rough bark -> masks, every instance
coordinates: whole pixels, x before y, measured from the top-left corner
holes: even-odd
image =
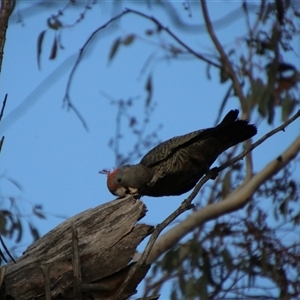
[[[132,197],[121,198],[81,213],[67,220],[52,230],[28,248],[15,264],[11,263],[4,267],[6,272],[1,289],[3,296],[5,288],[5,296],[10,296],[17,300],[38,299],[111,299],[134,263],[129,264],[139,243],[154,230],[151,225],[135,224],[146,214],[146,207],[143,202]],[[135,293],[136,287],[146,274],[149,268],[149,265],[142,267],[127,287],[124,294],[123,300]]]
[[[7,30],[9,17],[11,13],[13,4],[14,1],[8,0],[3,0],[1,1],[0,20],[0,72],[1,74],[3,55],[4,51],[4,47],[6,39],[6,32]]]

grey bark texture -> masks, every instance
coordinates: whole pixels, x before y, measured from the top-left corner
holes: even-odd
[[[154,230],[152,226],[137,223],[145,214],[147,209],[143,202],[130,196],[126,198],[115,200],[83,212],[63,222],[29,247],[20,258],[16,260],[16,264],[10,263],[0,269],[5,269],[5,275],[0,290],[1,299],[14,299],[18,300],[37,299],[111,299],[124,280],[128,272],[134,263],[130,262],[140,242]],[[150,266],[141,267],[125,290],[123,300],[136,292],[136,287],[146,274]]]

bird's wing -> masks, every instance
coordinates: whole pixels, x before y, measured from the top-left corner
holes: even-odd
[[[177,151],[200,140],[203,140],[211,136],[222,128],[224,128],[236,121],[239,111],[237,110],[230,110],[219,125],[215,127],[195,131],[181,136],[175,137],[164,142],[155,147],[146,154],[142,159],[140,163],[148,167],[152,167],[163,161],[167,159]]]
[[[180,149],[185,147],[203,138],[203,139],[211,134],[211,132],[215,130],[215,128],[209,128],[192,132],[185,135],[174,137],[162,143],[155,147],[146,154],[142,159],[140,163],[148,167],[154,166],[162,161],[166,160],[168,158],[173,154]]]

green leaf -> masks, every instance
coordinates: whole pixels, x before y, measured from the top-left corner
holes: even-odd
[[[203,274],[208,282],[211,284],[214,284],[214,281],[212,277],[211,270],[212,269],[211,266],[209,255],[207,251],[203,252]]]
[[[225,69],[222,67],[220,70],[220,83],[225,83],[229,78],[229,76]]]
[[[135,35],[134,34],[130,34],[128,35],[123,39],[122,44],[126,46],[130,45],[135,39]]]
[[[275,113],[274,104],[274,97],[272,91],[272,90],[269,86],[267,87],[266,87],[263,94],[261,98],[259,98],[258,105],[258,111],[261,115],[263,118],[268,117],[268,123],[271,124],[273,123]]]
[[[149,36],[153,35],[155,31],[151,29],[147,29],[145,32],[145,34]]]
[[[16,243],[19,243],[21,241],[22,237],[23,230],[22,225],[19,218],[17,218],[17,219],[13,226],[13,230],[18,232],[17,233]]]
[[[285,98],[283,100],[281,105],[282,109],[282,121],[285,122],[289,117],[295,108],[296,104],[297,106],[297,101],[296,101],[288,94],[286,94]]]
[[[192,276],[187,280],[185,288],[185,299],[195,299],[195,297],[198,298],[197,296],[199,296],[199,292],[195,285],[195,278]],[[198,289],[198,286],[197,287]]]
[[[36,204],[33,208],[33,214],[39,218],[42,219],[46,219],[45,215],[41,212],[41,208],[39,208]]]
[[[203,274],[196,282],[197,288],[199,291],[199,299],[209,299],[208,292],[208,285],[207,278],[205,274]]]
[[[1,154],[3,144],[4,142],[5,136],[1,136],[3,137],[0,139],[0,152]]]
[[[267,274],[268,270],[269,270],[268,265],[268,256],[264,248],[262,248],[261,260],[262,264],[261,266],[262,272],[264,275]]]
[[[44,38],[46,31],[47,30],[43,30],[38,36],[37,43],[37,59],[38,69],[42,68],[41,67],[40,61],[42,50],[42,46]]]
[[[111,61],[115,56],[118,50],[121,43],[121,39],[120,37],[116,39],[112,45],[109,55],[109,61]]]
[[[166,253],[161,262],[161,266],[163,270],[171,272],[172,271],[178,267],[179,263],[179,250],[178,248],[176,249],[171,249]]]
[[[178,279],[179,288],[180,288],[182,294],[185,294],[186,282],[185,278],[183,277],[185,276],[180,275]]]
[[[23,189],[20,183],[13,179],[8,177],[5,178],[10,182],[17,188],[21,191],[23,191]]]
[[[211,74],[210,73],[211,65],[209,62],[206,66],[206,73],[207,79],[211,80]]]
[[[224,248],[221,253],[221,254],[223,257],[224,263],[229,272],[233,269],[232,257],[230,251],[226,248]]]
[[[51,52],[49,58],[51,60],[55,59],[57,54],[57,38],[55,35],[54,40],[52,45]]]
[[[40,237],[38,230],[30,223],[27,224],[29,224],[29,228],[32,236],[34,239],[34,241],[38,240]]]
[[[178,300],[179,298],[177,294],[176,289],[172,289],[171,296],[171,298],[169,299],[174,300]]]
[[[51,18],[53,17],[47,19],[47,23],[48,27],[54,30],[57,30],[61,28],[62,27],[62,23],[56,18]]]
[[[255,106],[258,102],[259,103],[264,94],[265,90],[265,85],[260,77],[259,79],[254,80],[251,87],[251,93],[248,95],[247,99],[249,103],[249,107],[251,108]]]
[[[152,79],[152,75],[150,74],[147,80],[145,88],[147,92],[146,105],[147,108],[150,105],[152,97],[153,91]]]

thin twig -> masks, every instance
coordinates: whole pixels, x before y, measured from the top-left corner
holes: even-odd
[[[167,33],[176,41],[190,53],[192,54],[199,59],[220,69],[222,69],[222,66],[207,58],[194,50],[185,43],[167,27],[162,24],[159,20],[152,16],[150,16],[139,11],[132,9],[127,8],[126,7],[125,12],[135,13],[134,14],[141,16],[146,19],[150,20],[157,25],[160,30],[164,30]]]
[[[281,125],[264,135],[264,136],[254,143],[240,154],[232,159],[221,165],[218,169],[218,171],[221,171],[240,160],[244,157],[250,152],[265,141],[267,139],[274,135],[276,133],[280,131],[284,131],[284,130],[287,126],[298,118],[300,117],[300,110],[298,110],[293,117],[292,117]]]
[[[1,110],[0,115],[0,122],[1,122],[4,112],[4,110],[6,105],[8,94],[6,94],[3,101]]]
[[[0,234],[0,242],[2,246],[5,250],[7,254],[14,263],[16,263],[16,262],[10,253],[3,240]],[[4,259],[6,262],[7,262],[1,251],[0,250],[1,255]]]
[[[223,99],[222,98],[221,106],[220,106],[217,118],[215,122],[215,126],[218,126],[216,125],[220,122],[221,116],[221,115],[230,96],[231,92],[233,88],[233,85],[231,84],[228,89]]]
[[[68,95],[64,97],[64,101],[68,102],[67,103],[68,108],[73,110],[73,111],[82,123],[83,127],[87,130],[85,131],[89,131],[89,130],[88,126],[85,120],[82,115],[81,115],[79,111],[71,101]]]
[[[220,56],[221,61],[223,66],[222,68],[227,72],[230,77],[232,81],[234,90],[236,94],[240,101],[243,112],[243,113],[247,115],[247,102],[240,83],[237,76],[232,64],[229,59],[223,48],[214,31],[208,12],[206,2],[205,0],[200,0],[203,15],[207,29],[208,32]]]
[[[263,137],[253,144],[240,154],[224,163],[219,167],[213,169],[206,174],[197,184],[192,192],[173,213],[172,213],[161,223],[157,225],[154,231],[149,240],[145,249],[137,263],[132,267],[122,285],[115,295],[114,294],[114,299],[118,300],[122,298],[122,294],[125,289],[134,275],[137,271],[142,265],[146,264],[147,259],[160,233],[172,222],[180,215],[193,207],[192,202],[202,187],[208,180],[212,178],[216,175],[215,171],[219,172],[232,165],[241,159],[245,156],[251,151],[277,132],[281,131],[300,116],[300,109],[295,115],[278,127],[265,135]]]
[[[189,52],[199,59],[203,61],[220,69],[224,68],[222,66],[207,58],[194,50],[185,43],[180,39],[167,27],[162,24],[158,19],[135,10],[126,8],[123,12],[117,15],[93,31],[79,51],[76,61],[72,69],[68,78],[65,94],[63,98],[64,103],[66,104],[68,108],[72,109],[80,120],[87,131],[87,125],[84,119],[71,101],[70,94],[71,85],[76,71],[87,49],[91,42],[99,32],[106,28],[112,23],[127,14],[132,13],[140,16],[146,19],[150,20],[157,25],[160,30],[164,30],[167,33],[177,42]]]
[[[97,34],[109,25],[116,20],[120,18],[128,12],[125,11],[112,18],[107,22],[93,31],[82,47],[79,51],[78,56],[74,65],[71,71],[68,79],[64,98],[63,99],[64,103],[66,103],[68,107],[72,109],[79,118],[83,124],[83,125],[87,130],[87,126],[86,123],[83,118],[79,113],[78,111],[70,99],[70,91],[73,78],[78,67],[82,59],[84,54],[92,40],[94,39]]]

